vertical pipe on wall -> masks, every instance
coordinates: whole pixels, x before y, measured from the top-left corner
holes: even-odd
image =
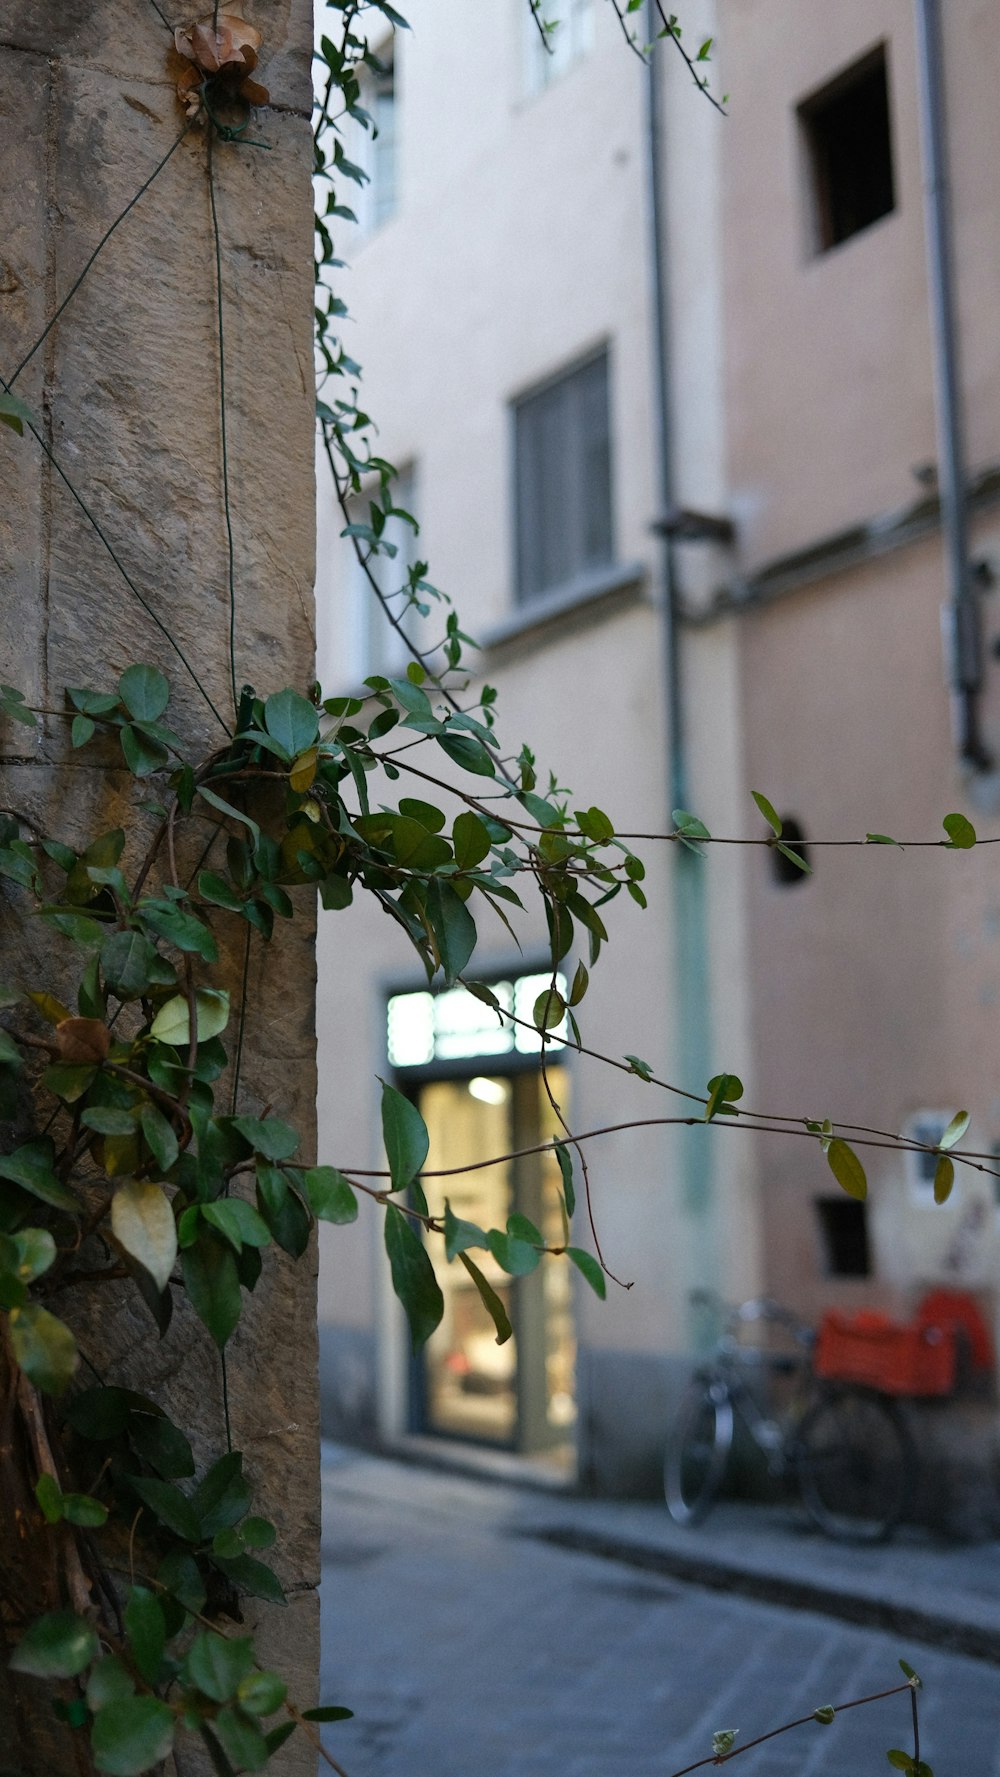
[[[952,222],[945,125],[943,63],[939,0],[915,0],[929,297],[933,339],[942,526],[949,573],[950,595],[945,611],[955,741],[961,759],[981,771],[991,764],[980,736],[978,698],[983,678],[981,625],[979,603],[970,568],[967,510],[967,488],[953,266]]]
[[[671,847],[672,1027],[674,1064],[687,1080],[700,1084],[711,1072],[710,988],[704,862],[677,843]],[[646,183],[657,474],[658,519],[664,517],[675,504],[668,279],[669,253],[660,81],[661,54],[649,54],[646,75]],[[667,744],[667,812],[687,806],[688,784],[675,544],[660,525],[660,600],[662,631],[665,735]],[[711,1203],[712,1159],[703,1129],[685,1127],[680,1136],[684,1207],[699,1222],[688,1263],[688,1282],[701,1283],[716,1274],[707,1217]],[[649,43],[655,43],[659,26],[653,0],[647,0],[645,16]]]

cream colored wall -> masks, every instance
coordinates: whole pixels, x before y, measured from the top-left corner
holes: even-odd
[[[656,484],[644,170],[644,71],[623,45],[610,7],[597,4],[594,51],[537,98],[520,99],[521,0],[492,0],[477,11],[475,46],[457,26],[459,4],[414,5],[414,32],[397,44],[402,154],[399,213],[368,241],[349,251],[350,350],[365,364],[364,405],[379,419],[379,448],[396,462],[417,462],[422,553],[475,635],[512,612],[509,400],[603,340],[610,340],[615,521],[618,559],[646,563],[646,602],[578,629],[486,659],[510,746],[529,740],[544,767],[610,813],[621,830],[662,831],[669,821],[656,544],[648,529],[660,506]],[[633,1290],[610,1289],[606,1305],[579,1292],[580,1337],[598,1348],[661,1355],[687,1343],[686,1293],[706,1230],[685,1217],[681,1139],[660,1127],[599,1139],[590,1150],[595,1210],[609,1265]],[[675,60],[666,67],[672,311],[681,497],[705,509],[724,505],[721,306],[717,298],[720,220],[713,167],[721,126]],[[325,1159],[377,1164],[376,1073],[383,1068],[382,993],[388,981],[419,978],[406,944],[387,919],[363,909],[320,917],[320,1147]],[[621,897],[606,910],[612,937],[583,1007],[585,1039],[615,1057],[635,1052],[675,1078],[669,848],[636,842],[649,867],[649,912]],[[357,1327],[383,1322],[383,1430],[403,1423],[396,1317],[386,1302],[378,1220],[363,1209],[356,1228],[331,1231],[322,1248],[321,1319]],[[697,796],[709,785],[724,825],[739,782],[735,711],[739,694],[732,637],[718,631],[692,648],[691,744]],[[752,1156],[714,1144],[714,1184],[723,1287],[748,1294],[756,1282]],[[738,877],[714,868],[705,874],[710,914],[725,930],[712,955],[724,1065],[745,1048]],[[574,1123],[582,1128],[677,1113],[678,1100],[581,1057],[573,1065]],[[320,530],[320,676],[336,685],[342,571]],[[511,942],[483,913],[484,961],[510,966]]]

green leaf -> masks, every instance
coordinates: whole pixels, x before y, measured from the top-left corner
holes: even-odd
[[[437,742],[453,762],[472,775],[495,776],[495,762],[486,748],[479,740],[469,736],[447,731],[437,736]]]
[[[161,1185],[149,1181],[130,1180],[116,1191],[111,1206],[111,1229],[119,1245],[147,1271],[161,1292],[167,1287],[177,1255],[177,1231],[172,1207]]]
[[[293,1258],[299,1258],[308,1244],[311,1222],[307,1210],[289,1181],[289,1177],[279,1168],[259,1159],[256,1166],[258,1207],[275,1241]]]
[[[752,790],[751,795],[758,809],[764,818],[771,827],[775,837],[780,838],[783,831],[783,823],[776,813],[772,805],[762,793]]]
[[[778,851],[804,873],[811,874],[813,868],[794,846],[781,842],[775,847]]]
[[[488,1249],[488,1239],[484,1230],[472,1222],[456,1217],[451,1209],[449,1199],[445,1199],[444,1230],[445,1248],[447,1260],[451,1262],[470,1247]]]
[[[190,1444],[182,1431],[167,1418],[136,1413],[129,1418],[129,1439],[134,1448],[164,1479],[171,1480],[192,1476],[196,1470]]]
[[[177,1600],[187,1609],[193,1612],[202,1612],[206,1602],[206,1590],[196,1560],[188,1551],[174,1547],[160,1563],[157,1574],[160,1584],[164,1586],[171,1597]]]
[[[554,1147],[561,1174],[567,1215],[572,1218],[575,1210],[576,1201],[574,1181],[572,1156],[568,1147],[563,1142],[557,1142]]]
[[[736,1115],[735,1102],[742,1097],[744,1089],[743,1084],[737,1076],[724,1073],[713,1077],[707,1084],[708,1097],[704,1117],[704,1121],[711,1121],[717,1114]]]
[[[121,728],[119,738],[126,765],[135,777],[144,778],[169,765],[169,753],[165,746],[143,733],[137,728],[127,724]]]
[[[213,1728],[233,1765],[243,1771],[258,1772],[266,1766],[270,1755],[265,1737],[258,1726],[238,1709],[227,1705],[214,1717]]]
[[[238,1197],[230,1197],[203,1204],[201,1208],[201,1215],[227,1239],[237,1252],[241,1251],[244,1244],[253,1247],[263,1247],[269,1244],[270,1234],[267,1225],[259,1214],[249,1203]]]
[[[47,1472],[43,1472],[36,1483],[34,1489],[35,1498],[47,1522],[54,1524],[60,1522],[63,1516],[63,1496],[62,1491],[54,1477]]]
[[[730,1750],[735,1740],[738,1736],[739,1730],[731,1729],[715,1731],[712,1736],[712,1751],[716,1758],[724,1757]]]
[[[61,1611],[43,1616],[28,1627],[9,1662],[11,1670],[43,1678],[74,1677],[95,1659],[99,1651],[98,1638],[92,1626],[81,1617],[70,1611]]]
[[[113,1136],[134,1136],[136,1126],[134,1117],[129,1111],[106,1105],[90,1105],[82,1113],[80,1119],[82,1126],[102,1135]]]
[[[390,1172],[392,1191],[406,1190],[420,1171],[427,1157],[429,1142],[428,1132],[417,1107],[391,1086],[382,1081],[381,1116],[383,1139]]]
[[[633,1054],[625,1054],[623,1058],[629,1065],[629,1071],[637,1075],[648,1082],[652,1079],[652,1065]]]
[[[163,1004],[150,1027],[150,1036],[156,1041],[178,1047],[187,1047],[189,1043],[190,1022],[188,1002],[184,995],[174,995]],[[196,1029],[199,1043],[218,1035],[225,1029],[229,1018],[229,994],[224,990],[198,989],[195,996],[196,1006]]]
[[[10,392],[0,390],[0,423],[22,437],[26,423],[30,428],[34,423],[34,416],[31,409],[22,401]]]
[[[95,1713],[106,1704],[132,1695],[135,1690],[135,1682],[120,1659],[112,1655],[99,1660],[93,1667],[89,1676],[86,1691],[86,1700],[91,1710]]]
[[[598,843],[606,843],[614,837],[614,826],[608,816],[597,807],[591,806],[587,811],[577,811],[576,819],[579,830],[589,839]]]
[[[211,1466],[191,1496],[191,1505],[199,1520],[202,1537],[206,1538],[231,1527],[246,1515],[251,1499],[250,1490],[242,1469],[243,1458],[241,1451],[229,1451]]]
[[[427,914],[434,936],[446,986],[452,986],[467,964],[476,947],[477,931],[475,923],[465,904],[450,884],[436,880],[428,883],[426,894]]]
[[[830,1168],[841,1187],[849,1196],[858,1201],[864,1201],[867,1195],[867,1182],[863,1165],[847,1142],[840,1138],[832,1138],[826,1156]]]
[[[284,1606],[288,1601],[277,1577],[266,1564],[248,1555],[242,1555],[231,1559],[215,1556],[215,1565],[241,1589],[251,1595]]]
[[[214,936],[206,924],[194,915],[183,911],[174,905],[162,906],[148,900],[140,903],[137,910],[145,922],[162,938],[182,951],[199,955],[206,963],[218,962],[218,949]]]
[[[9,1179],[51,1206],[75,1214],[80,1213],[81,1205],[75,1194],[59,1180],[53,1169],[54,1149],[51,1139],[44,1137],[38,1140],[23,1144],[8,1155],[0,1155],[0,1178]]]
[[[275,1525],[268,1520],[259,1516],[251,1516],[242,1521],[240,1534],[246,1546],[266,1550],[275,1544],[277,1535]]]
[[[74,748],[78,748],[88,743],[95,732],[96,725],[92,718],[82,714],[78,714],[73,719],[71,725],[71,743]]]
[[[73,1334],[63,1322],[35,1303],[30,1303],[25,1307],[12,1310],[10,1316],[10,1338],[15,1358],[29,1380],[45,1392],[57,1396],[63,1392],[78,1368],[79,1356]]]
[[[12,1237],[16,1253],[18,1279],[26,1283],[32,1282],[47,1271],[56,1259],[56,1246],[53,1236],[47,1230],[31,1227],[21,1229]]]
[[[494,1258],[504,1271],[513,1276],[525,1276],[535,1269],[540,1261],[541,1255],[536,1246],[516,1234],[505,1233],[492,1229],[487,1232],[487,1245]]]
[[[213,872],[201,871],[198,876],[198,890],[202,899],[231,911],[242,912],[244,905],[244,901],[227,880]]]
[[[306,1170],[304,1177],[304,1184],[310,1207],[317,1218],[338,1225],[344,1225],[354,1222],[358,1215],[358,1204],[354,1189],[344,1175],[337,1169],[331,1166],[320,1166]]]
[[[23,1064],[23,1057],[19,1048],[11,1035],[6,1030],[0,1030],[0,1065],[9,1066],[16,1070],[21,1068]]]
[[[275,1118],[258,1119],[247,1117],[232,1117],[231,1123],[253,1150],[268,1160],[277,1162],[289,1158],[299,1146],[299,1134],[289,1125]]]
[[[233,1249],[213,1229],[201,1229],[196,1242],[181,1252],[181,1269],[188,1295],[196,1313],[221,1351],[237,1325],[241,1309],[240,1283]]]
[[[922,1681],[909,1663],[900,1658],[898,1661],[899,1666],[905,1677],[910,1681],[911,1685],[917,1688],[922,1688]]]
[[[567,1255],[600,1299],[606,1299],[606,1283],[604,1274],[598,1261],[588,1252],[583,1249],[567,1247]]]
[[[550,986],[537,996],[532,1011],[533,1022],[538,1030],[545,1031],[557,1028],[563,1021],[566,1011],[566,1004],[560,992],[554,986]]]
[[[938,1159],[936,1164],[933,1183],[933,1193],[935,1202],[940,1205],[947,1201],[951,1194],[953,1187],[955,1174],[954,1163],[948,1155],[941,1155]]]
[[[467,1252],[463,1250],[458,1254],[460,1261],[471,1278],[485,1307],[490,1315],[496,1328],[496,1344],[501,1345],[512,1337],[513,1329],[502,1300],[479,1268],[470,1258]]]
[[[129,1476],[129,1485],[159,1521],[185,1542],[196,1544],[201,1536],[199,1519],[189,1499],[180,1489],[169,1482],[150,1477],[142,1478]]]
[[[945,1150],[950,1149],[963,1139],[970,1125],[971,1117],[969,1112],[964,1110],[958,1112],[951,1120],[939,1139],[938,1148]]]
[[[259,825],[243,811],[237,808],[203,784],[197,784],[196,793],[220,812],[245,825],[252,834],[256,848],[260,846],[261,836]]]
[[[257,1670],[249,1673],[240,1683],[237,1690],[237,1698],[241,1707],[253,1715],[264,1716],[272,1713],[282,1706],[287,1695],[287,1686],[277,1673],[265,1670]]]
[[[442,1319],[444,1308],[443,1298],[430,1259],[422,1242],[405,1215],[395,1205],[387,1204],[384,1230],[385,1244],[390,1263],[393,1287],[408,1317],[414,1354],[424,1345]]]
[[[899,847],[901,843],[886,834],[871,832],[867,832],[865,840],[866,844],[890,845]]]
[[[480,817],[471,811],[464,811],[455,818],[452,835],[455,858],[458,868],[463,871],[473,869],[490,852],[491,844],[489,832]]]
[[[137,931],[128,930],[111,934],[102,945],[100,959],[106,985],[118,999],[126,1001],[139,997],[148,990],[157,953],[149,939]]]
[[[292,689],[287,688],[267,698],[264,707],[264,720],[268,732],[286,752],[290,761],[313,745],[319,733],[318,711],[308,700]]]
[[[67,1493],[63,1499],[63,1516],[69,1522],[84,1528],[98,1528],[104,1525],[109,1515],[108,1508],[90,1495],[79,1493]]]
[[[155,1105],[148,1103],[140,1111],[140,1122],[145,1140],[161,1172],[168,1172],[178,1158],[178,1141],[171,1124]]]
[[[139,663],[131,666],[121,675],[118,684],[119,695],[132,718],[154,721],[162,714],[169,700],[169,683],[161,671],[153,665]]]
[[[136,1665],[141,1675],[149,1684],[154,1685],[158,1682],[166,1641],[166,1624],[162,1607],[153,1592],[141,1585],[133,1585],[129,1591],[124,1613],[124,1621],[128,1642]]]
[[[836,1712],[834,1705],[827,1704],[816,1708],[813,1712],[813,1716],[816,1721],[823,1725],[831,1725],[835,1718]]]
[[[157,1698],[150,1696],[134,1696],[111,1702],[98,1711],[91,1732],[91,1746],[97,1769],[109,1777],[137,1777],[163,1761],[169,1754],[173,1745],[175,1718],[171,1709]]]
[[[889,1764],[894,1768],[912,1775],[914,1771],[914,1761],[912,1755],[900,1749],[889,1749],[886,1754]]]
[[[354,1712],[348,1708],[337,1706],[321,1706],[303,1712],[303,1719],[318,1722],[333,1722],[353,1718]]]
[[[967,818],[959,813],[950,813],[944,817],[943,826],[949,837],[950,847],[957,849],[971,849],[976,845],[977,837],[973,825]]]

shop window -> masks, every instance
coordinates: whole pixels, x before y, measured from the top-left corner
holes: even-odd
[[[824,1275],[838,1277],[865,1277],[871,1274],[870,1254],[865,1203],[838,1196],[818,1198],[815,1202],[820,1234]]]
[[[812,214],[812,243],[815,252],[825,252],[862,231],[894,209],[895,197],[886,55],[883,45],[801,104],[798,113],[806,147]]]
[[[588,576],[613,563],[608,353],[603,352],[514,404],[516,587],[518,600],[526,604],[546,594],[586,582]]]

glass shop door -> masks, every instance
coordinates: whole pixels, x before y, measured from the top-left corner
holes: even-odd
[[[545,1259],[527,1277],[513,1278],[503,1271],[488,1251],[474,1249],[470,1255],[503,1302],[515,1332],[513,1338],[498,1346],[494,1325],[461,1262],[447,1263],[440,1237],[427,1242],[445,1304],[443,1321],[426,1346],[416,1384],[416,1421],[422,1431],[497,1445],[525,1454],[562,1451],[571,1456],[576,1413],[574,1389],[575,1346],[570,1263],[563,1258]],[[506,1155],[548,1139],[559,1131],[537,1070],[427,1082],[419,1089],[418,1102],[430,1135],[428,1170],[452,1167],[479,1156]],[[484,1228],[504,1228],[511,1212],[525,1215],[538,1227],[548,1245],[563,1242],[559,1169],[552,1153],[505,1160],[444,1179],[423,1179],[430,1213],[443,1215],[446,1195],[455,1214]],[[548,1070],[554,1095],[565,1109],[568,1085],[565,1069],[553,1064]]]

